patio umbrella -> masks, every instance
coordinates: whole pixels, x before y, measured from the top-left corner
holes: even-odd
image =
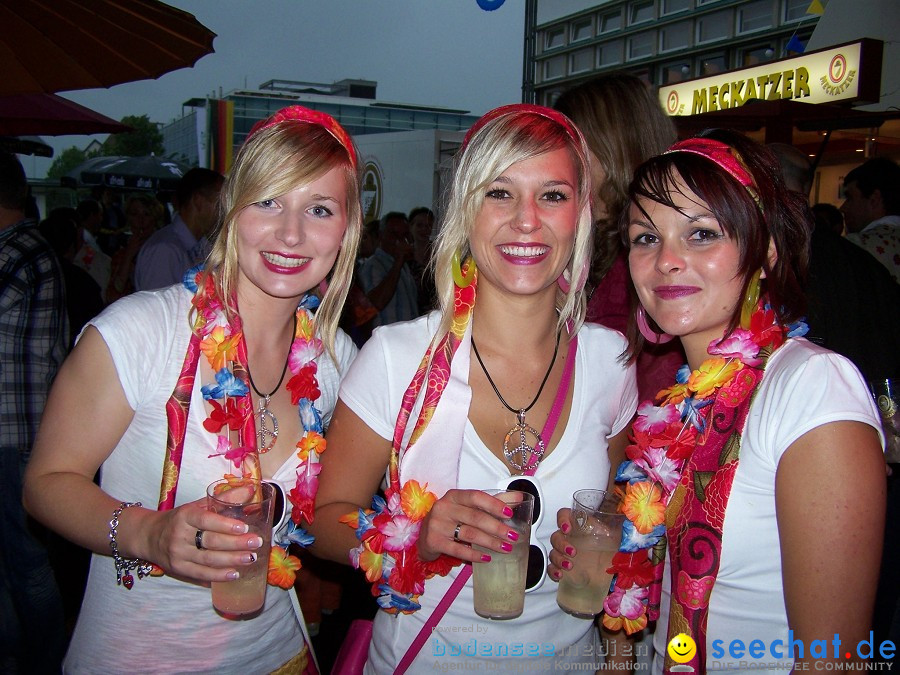
[[[122,189],[163,191],[174,190],[178,182],[189,167],[178,161],[150,155],[152,156],[132,157],[111,156],[91,158],[71,171],[61,180],[62,184],[70,187],[87,186],[105,186]]]
[[[46,135],[50,136],[76,134],[114,133],[129,131],[129,127],[79,104],[52,94],[21,94],[9,96],[0,96],[0,135],[5,136],[38,135]]]
[[[0,0],[0,73],[0,94],[45,93],[112,86],[126,82],[156,78],[168,72],[193,65],[201,57],[214,51],[212,45],[215,34],[197,21],[193,15],[153,0],[5,0]]]
[[[25,155],[30,155],[50,158],[54,156],[54,151],[52,147],[43,142],[43,140],[35,136],[25,136],[23,137],[0,137],[0,149],[11,153]]]

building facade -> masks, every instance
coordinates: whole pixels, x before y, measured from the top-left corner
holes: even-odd
[[[816,25],[819,15],[807,13],[811,5],[825,0],[662,0],[601,0],[573,2],[566,0],[537,0],[533,75],[535,103],[551,106],[565,89],[604,72],[625,71],[638,76],[656,87],[772,61],[803,50]],[[573,13],[573,5],[581,8]]]
[[[236,90],[215,98],[193,98],[183,104],[188,112],[162,128],[166,156],[178,158],[190,165],[199,165],[226,171],[230,166],[230,159],[243,142],[255,123],[288,106],[296,104],[333,115],[353,137],[370,134],[417,130],[431,130],[445,132],[466,131],[478,118],[463,110],[376,100],[377,82],[361,80],[344,80],[331,84],[278,80],[270,80],[255,90]]]

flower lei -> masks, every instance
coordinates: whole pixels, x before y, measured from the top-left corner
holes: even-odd
[[[472,281],[464,287],[455,284],[453,317],[450,329],[437,344],[429,347],[404,395],[394,432],[389,468],[389,484],[384,498],[374,495],[371,509],[361,509],[340,518],[341,522],[355,529],[360,545],[349,552],[352,566],[363,570],[381,609],[391,614],[410,614],[421,609],[419,597],[424,591],[424,582],[436,575],[446,576],[461,560],[442,554],[436,560],[425,562],[419,558],[417,544],[422,522],[438,497],[415,479],[407,480],[401,487],[399,478],[400,450],[405,429],[418,396],[424,390],[423,405],[406,449],[409,453],[433,415],[450,375],[452,358],[464,336],[474,308],[477,280],[471,259],[464,265],[463,274],[470,273]]]
[[[184,286],[194,293],[192,304],[196,311],[194,330],[200,338],[199,347],[215,373],[215,382],[201,387],[202,396],[212,408],[203,425],[206,430],[217,435],[217,450],[208,457],[223,457],[231,461],[241,475],[225,474],[225,479],[261,478],[261,470],[255,440],[255,419],[247,381],[247,359],[240,318],[236,316],[229,322],[210,275],[199,266],[188,271],[184,278]],[[319,457],[326,449],[321,411],[314,406],[321,394],[316,377],[316,358],[324,352],[322,342],[316,337],[312,311],[319,305],[318,297],[305,295],[296,309],[296,331],[287,362],[292,375],[286,385],[293,405],[297,405],[303,434],[297,445],[298,463],[295,486],[285,495],[292,506],[291,519],[286,529],[276,534],[270,554],[267,579],[269,584],[287,589],[292,587],[301,564],[300,559],[287,552],[291,543],[307,548],[315,539],[303,529],[303,520],[310,524],[314,518],[314,502],[320,470]],[[228,431],[241,431],[241,444],[235,446],[228,435]]]
[[[657,393],[658,406],[647,400],[639,406],[626,452],[628,459],[619,466],[615,480],[625,484],[621,509],[626,515],[621,544],[607,572],[615,575],[604,605],[603,625],[610,630],[624,629],[628,635],[643,630],[649,621],[658,619],[661,582],[666,550],[666,510],[695,448],[708,434],[707,422],[715,400],[721,399],[730,404],[746,401],[755,390],[757,379],[740,376],[743,370],[760,368],[771,354],[789,338],[805,335],[807,328],[803,321],[786,328],[777,323],[775,313],[762,298],[751,317],[749,329],[738,328],[721,340],[713,340],[707,349],[711,357],[692,373],[686,364],[677,371],[676,384]],[[729,467],[728,491],[737,461]]]

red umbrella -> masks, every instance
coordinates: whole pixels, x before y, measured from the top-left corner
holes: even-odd
[[[88,108],[54,94],[22,94],[10,96],[0,96],[0,136],[45,135],[50,136],[76,134],[115,133],[131,130],[129,127]]]
[[[153,0],[0,0],[0,93],[10,94],[66,91],[80,89],[108,87],[126,82],[156,78],[168,72],[193,65],[199,58],[213,51],[212,44],[215,34],[197,21],[193,15]]]

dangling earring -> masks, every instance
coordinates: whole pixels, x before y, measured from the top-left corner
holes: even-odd
[[[583,289],[587,280],[587,261],[584,261],[578,276],[575,288],[576,292],[577,292]],[[566,270],[564,270],[562,274],[558,277],[557,282],[564,295],[568,295],[571,288],[570,282],[565,278]]]
[[[760,282],[762,269],[755,272],[750,278],[742,305],[740,323],[741,326],[745,331],[750,329],[752,315],[756,310],[761,292],[761,286]]]
[[[649,342],[653,344],[664,344],[670,342],[675,337],[667,333],[657,333],[651,329],[647,320],[645,311],[642,305],[639,304],[636,313],[636,323],[639,331],[644,338]]]
[[[475,278],[477,269],[473,258],[467,258],[468,268],[468,276],[464,276],[462,271],[460,255],[458,251],[453,254],[451,261],[451,273],[454,283],[460,288],[465,288],[469,286]]]

